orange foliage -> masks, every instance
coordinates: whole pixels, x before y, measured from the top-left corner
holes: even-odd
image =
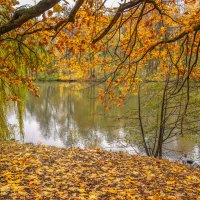
[[[107,90],[99,93],[102,100],[111,100],[121,104],[127,94],[132,93],[136,94],[138,85],[142,81],[147,79],[164,80],[169,74],[173,77],[179,76],[184,78],[187,73],[193,79],[199,79],[198,70],[190,63],[186,63],[186,57],[190,57],[192,63],[198,51],[200,35],[195,29],[196,25],[200,23],[200,13],[198,7],[186,13],[183,12],[180,7],[173,2],[164,3],[160,0],[155,0],[157,7],[151,2],[142,2],[138,7],[125,11],[102,40],[94,44],[93,40],[106,29],[113,18],[116,9],[107,8],[102,6],[97,12],[92,2],[86,1],[76,14],[74,23],[69,22],[56,31],[52,27],[66,18],[69,11],[69,6],[65,4],[58,4],[51,10],[43,14],[42,18],[32,19],[19,28],[4,35],[0,39],[1,49],[0,58],[0,78],[8,85],[18,85],[23,84],[27,85],[30,90],[37,94],[37,90],[31,80],[39,73],[45,72],[49,73],[56,72],[61,80],[72,79],[90,79],[91,77],[107,81]],[[14,5],[18,2],[15,0],[1,1],[1,11],[5,13],[4,20],[9,21],[15,10]],[[154,67],[150,66],[148,62],[157,63]],[[187,33],[182,37],[178,38],[182,33]],[[147,70],[151,70],[152,74],[147,73]],[[100,5],[103,1],[96,1]],[[0,24],[5,23],[1,19]]]

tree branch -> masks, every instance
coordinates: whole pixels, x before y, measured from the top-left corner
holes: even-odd
[[[190,31],[185,31],[176,36],[170,39],[167,39],[166,41],[166,39],[159,41],[151,46],[138,60],[133,63],[137,63],[141,61],[147,54],[149,52],[153,50],[158,46],[162,44],[169,44],[177,41],[181,39],[190,33]],[[196,25],[193,29],[193,31],[198,32],[200,29],[200,24]]]
[[[143,2],[140,0],[136,0],[126,3],[120,5],[116,13],[112,19],[110,23],[98,37],[93,40],[93,44],[94,44],[100,40],[108,33],[118,20],[123,12],[128,9],[136,6],[137,5],[141,4]]]
[[[65,23],[72,22],[74,22],[76,13],[77,13],[80,8],[84,2],[84,0],[77,0],[76,4],[75,5],[72,10],[71,10],[67,19],[67,20],[60,21],[55,27],[54,29],[56,30]]]
[[[77,1],[73,8],[70,12],[67,18],[62,20],[63,21],[58,22],[56,25],[52,26],[50,26],[44,29],[45,28],[40,28],[33,30],[29,31],[25,31],[21,36],[26,35],[30,35],[35,33],[38,32],[45,30],[47,31],[54,30],[58,32],[53,36],[53,40],[54,39],[62,28],[64,26],[68,23],[70,22],[74,22],[76,13],[77,13],[80,8],[84,2],[84,0],[77,0]]]
[[[0,36],[13,30],[19,27],[29,20],[41,15],[42,14],[46,11],[53,7],[55,5],[62,0],[41,0],[38,4],[29,8],[26,8],[20,11],[19,9],[14,15],[13,19],[6,24],[2,25],[0,28]]]

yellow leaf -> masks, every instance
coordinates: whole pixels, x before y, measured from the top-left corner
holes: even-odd
[[[56,4],[53,8],[53,12],[61,12],[62,8],[59,4]]]
[[[85,193],[86,192],[85,189],[79,189],[77,190],[81,193]]]
[[[166,183],[170,185],[173,184],[176,182],[174,180],[170,181],[166,181],[168,182]]]
[[[53,15],[53,11],[51,10],[49,10],[48,13],[48,17],[51,17]]]

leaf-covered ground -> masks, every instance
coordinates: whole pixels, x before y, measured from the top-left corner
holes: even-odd
[[[13,143],[0,143],[0,199],[56,199],[54,200],[64,199],[107,200],[111,199],[115,200],[120,199],[149,199],[158,200],[162,199],[167,200],[173,199],[182,200],[180,199],[191,200],[200,199],[200,170],[188,167],[180,164],[176,164],[165,160],[160,160],[143,156],[124,154],[126,153],[116,153],[99,150],[64,149],[52,147],[25,145]]]

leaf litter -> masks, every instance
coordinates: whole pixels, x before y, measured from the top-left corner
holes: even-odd
[[[180,164],[139,155],[130,155],[126,153],[118,152],[113,152],[97,149],[61,148],[42,146],[36,146],[28,144],[8,143],[0,142],[0,200],[9,199],[57,199],[88,200],[122,200],[126,199],[147,200],[196,200],[200,200],[200,170]]]

